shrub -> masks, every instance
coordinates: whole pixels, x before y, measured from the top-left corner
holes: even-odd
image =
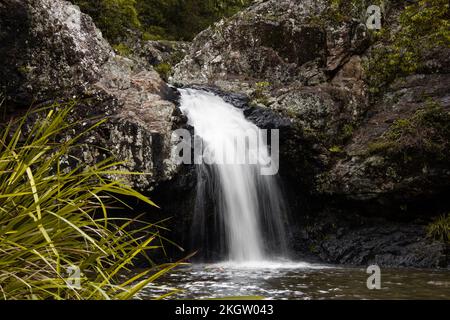
[[[252,95],[253,102],[257,104],[269,105],[270,90],[271,86],[270,82],[264,81],[261,82],[257,82],[255,85],[255,89]]]
[[[124,57],[127,57],[131,55],[133,50],[126,45],[122,43],[119,44],[115,45],[113,45],[114,50],[120,55]]]
[[[168,81],[169,77],[170,77],[172,72],[172,68],[171,64],[165,62],[161,62],[163,63],[160,63],[154,67],[155,71],[157,71],[160,75],[163,80]]]
[[[332,147],[328,150],[332,153],[342,153],[345,151],[341,148],[343,147],[338,146],[334,146]]]
[[[137,198],[150,205],[155,205],[146,197],[117,180],[107,179],[108,176],[125,174],[112,169],[120,164],[108,159],[89,167],[73,156],[80,140],[89,130],[70,138],[66,132],[79,132],[77,123],[68,123],[71,106],[56,106],[31,112],[18,121],[11,121],[0,128],[0,297],[4,299],[130,299],[143,287],[177,264],[172,264],[159,268],[152,268],[130,279],[124,279],[123,274],[133,263],[133,259],[149,250],[157,249],[160,238],[158,225],[153,225],[134,219],[113,218],[109,216],[111,206],[116,206],[115,198],[119,195]],[[67,270],[71,267],[79,268],[81,274],[77,278],[80,282],[80,287],[69,286]],[[63,165],[70,159],[79,164],[68,166]],[[100,122],[93,125],[90,129],[100,126]],[[34,124],[30,125],[30,119],[34,119]]]
[[[119,43],[124,39],[128,37],[130,30],[138,30],[141,28],[141,24],[136,7],[136,0],[72,0],[72,2],[80,7],[82,11],[90,15],[103,34],[111,43],[115,44]]]
[[[446,215],[443,215],[435,220],[430,224],[429,224],[427,228],[428,236],[433,239],[444,242],[449,242],[450,238],[450,215],[444,216]]]

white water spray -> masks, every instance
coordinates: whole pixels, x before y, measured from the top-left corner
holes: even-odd
[[[283,198],[275,176],[261,176],[261,167],[271,161],[267,144],[256,144],[248,141],[243,145],[247,155],[242,154],[242,144],[237,141],[244,141],[252,132],[258,136],[260,143],[262,138],[261,133],[258,127],[246,119],[242,111],[227,103],[221,98],[211,93],[192,89],[182,89],[181,94],[181,110],[188,117],[189,123],[195,130],[195,134],[202,139],[204,164],[198,166],[198,170],[207,174],[199,174],[199,179],[209,181],[199,181],[197,200],[198,204],[197,208],[203,208],[207,197],[206,193],[212,194],[214,205],[214,211],[220,215],[219,239],[223,239],[224,243],[220,245],[228,256],[230,261],[241,263],[264,261],[277,256],[284,256],[286,251],[284,223],[285,208]],[[198,224],[204,224],[206,212],[199,212],[200,218]],[[208,226],[200,225],[197,230],[203,234]],[[222,155],[229,159],[234,159],[235,163],[223,162]]]

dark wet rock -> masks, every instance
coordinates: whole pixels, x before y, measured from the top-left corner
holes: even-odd
[[[297,245],[297,250],[301,252],[308,252],[314,256],[318,256],[324,261],[335,264],[356,265],[367,265],[377,264],[383,267],[445,268],[450,267],[449,254],[449,245],[427,238],[425,227],[420,221],[407,224],[389,221],[381,218],[365,217],[347,212],[325,212],[312,220],[303,220],[304,226],[294,237]]]
[[[267,108],[261,107],[250,107],[243,112],[246,118],[256,124],[259,128],[266,129],[287,129],[292,127],[292,121],[288,118],[282,116]]]

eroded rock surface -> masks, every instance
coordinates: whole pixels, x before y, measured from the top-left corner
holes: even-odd
[[[78,105],[73,112],[84,118],[94,117],[109,118],[107,122],[90,134],[82,154],[82,159],[90,165],[106,156],[94,145],[110,150],[119,161],[124,161],[124,169],[135,172],[145,173],[147,175],[127,177],[132,185],[142,191],[150,190],[159,183],[171,178],[178,169],[176,165],[170,162],[171,134],[179,119],[175,104],[176,96],[155,71],[135,61],[116,55],[92,21],[90,17],[80,12],[79,8],[64,0],[7,0],[0,3],[0,59],[2,63],[0,69],[2,76],[0,80],[1,91],[5,94],[8,104],[16,110],[22,107],[27,108],[33,103],[48,104],[54,101],[66,101],[74,98]]]
[[[324,13],[328,5],[327,1],[285,1],[266,1],[255,5],[228,20],[223,20],[197,36],[187,57],[177,67],[172,82],[184,84],[205,84],[218,86],[229,91],[244,91],[247,87],[250,92],[255,82],[262,79],[274,85],[289,84],[293,82],[304,84],[314,84],[327,80],[327,73],[336,72],[355,53],[363,51],[367,45],[365,27],[356,20],[339,26],[316,23],[314,19]]]

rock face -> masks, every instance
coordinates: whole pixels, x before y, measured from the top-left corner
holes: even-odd
[[[444,243],[429,241],[426,237],[426,231],[423,225],[417,222],[407,224],[389,221],[375,217],[365,218],[357,214],[333,210],[320,213],[312,225],[302,228],[301,232],[296,234],[295,241],[297,252],[309,252],[327,262],[348,265],[377,265],[387,267],[444,268],[448,266],[448,249]]]
[[[132,185],[140,191],[150,191],[161,182],[172,179],[179,167],[170,161],[172,148],[171,141],[172,133],[182,121],[174,102],[176,95],[161,79],[157,72],[141,69],[133,70],[136,66],[132,61],[119,56],[115,56],[103,66],[103,74],[101,79],[92,85],[92,91],[86,92],[77,108],[78,112],[85,111],[84,116],[88,114],[97,115],[110,115],[110,120],[99,129],[94,132],[87,142],[104,147],[112,152],[121,161],[125,161],[124,169],[134,172],[144,173],[146,175],[128,176]],[[89,163],[94,163],[101,154],[97,154],[89,147],[83,154],[83,159]]]
[[[328,150],[346,139],[350,129],[362,120],[368,108],[368,97],[363,79],[362,54],[368,47],[369,39],[364,24],[355,20],[342,23],[319,23],[316,18],[325,15],[329,6],[328,1],[266,1],[255,5],[228,20],[220,22],[197,36],[194,41],[189,54],[176,68],[172,80],[175,84],[186,85],[198,84],[216,86],[223,90],[247,94],[259,105],[263,104],[271,110],[291,119],[292,125],[289,131],[284,150],[285,167],[291,168],[294,174],[288,174],[293,183],[310,187],[316,174],[333,159]],[[299,152],[293,153],[293,146]]]
[[[109,59],[111,49],[89,17],[81,13],[76,7],[62,1],[32,0],[23,1],[15,0],[6,0],[0,5],[2,30],[1,39],[2,74],[7,74],[11,77],[2,77],[1,84],[2,90],[17,103],[28,106],[34,101],[41,101],[59,97],[69,96],[85,91],[89,84],[99,79],[102,65]]]
[[[448,123],[450,106],[450,78],[448,74],[416,74],[400,80],[393,84],[377,103],[370,110],[370,116],[356,131],[344,150],[344,156],[335,164],[331,170],[319,177],[317,187],[320,193],[346,195],[355,200],[378,199],[382,201],[396,200],[407,202],[415,199],[444,196],[450,180],[450,155],[449,150],[450,132]],[[431,100],[436,106],[429,105]],[[439,202],[445,203],[446,199]]]
[[[134,45],[133,50],[134,52],[145,59],[149,64],[153,66],[157,66],[161,64],[166,63],[172,66],[176,64],[182,60],[187,53],[190,48],[190,43],[181,41],[166,41],[163,40],[159,41],[145,41],[137,46],[135,41],[134,44],[130,44],[130,47]]]
[[[281,128],[281,173],[287,185],[293,207],[301,213],[293,215],[299,227],[294,243],[303,245],[303,252],[315,247],[314,254],[329,262],[357,264],[376,262],[385,265],[432,267],[448,265],[448,250],[446,246],[427,239],[424,227],[432,216],[450,211],[449,197],[450,183],[449,129],[450,79],[448,72],[449,58],[448,49],[429,54],[422,68],[413,75],[397,80],[375,97],[369,91],[367,70],[364,66],[374,47],[384,44],[374,43],[365,25],[364,11],[361,16],[340,20],[330,15],[330,1],[305,1],[269,0],[259,2],[233,17],[216,24],[197,36],[187,56],[176,68],[172,81],[178,85],[206,85],[249,97],[249,107],[266,112],[254,111],[252,119],[262,127]],[[322,226],[323,214],[348,223],[330,223],[340,226],[340,231],[329,227],[320,235],[312,231],[315,225]],[[399,4],[394,3],[385,13],[385,24],[397,25]],[[264,120],[272,112],[287,120],[282,127]],[[347,217],[357,217],[362,224],[355,224]],[[381,219],[370,225],[373,217]]]
[[[346,63],[353,54],[362,53],[367,47],[367,35],[364,25],[355,20],[338,26],[316,23],[314,19],[324,13],[329,5],[327,1],[288,1],[267,1],[257,4],[228,20],[224,20],[198,35],[195,39],[189,55],[177,66],[172,82],[184,84],[190,83],[216,85],[231,90],[241,91],[247,87],[251,90],[254,83],[261,80],[270,82],[274,86],[296,83],[303,84],[317,84],[327,79],[327,73],[335,73]]]
[[[130,177],[130,183],[141,191],[150,190],[157,184],[171,178],[178,169],[170,160],[171,142],[171,132],[179,120],[175,104],[176,96],[154,70],[144,68],[142,64],[116,55],[94,24],[90,17],[80,12],[79,8],[66,1],[58,0],[7,0],[0,3],[0,59],[3,63],[0,67],[0,74],[9,76],[0,76],[0,89],[5,93],[8,104],[17,109],[21,107],[28,107],[33,103],[40,103],[44,104],[74,98],[78,102],[74,112],[84,118],[95,117],[110,117],[108,121],[97,130],[91,133],[81,158],[88,163],[93,163],[104,156],[94,145],[110,150],[117,159],[125,162],[124,169],[145,173],[147,175]]]

